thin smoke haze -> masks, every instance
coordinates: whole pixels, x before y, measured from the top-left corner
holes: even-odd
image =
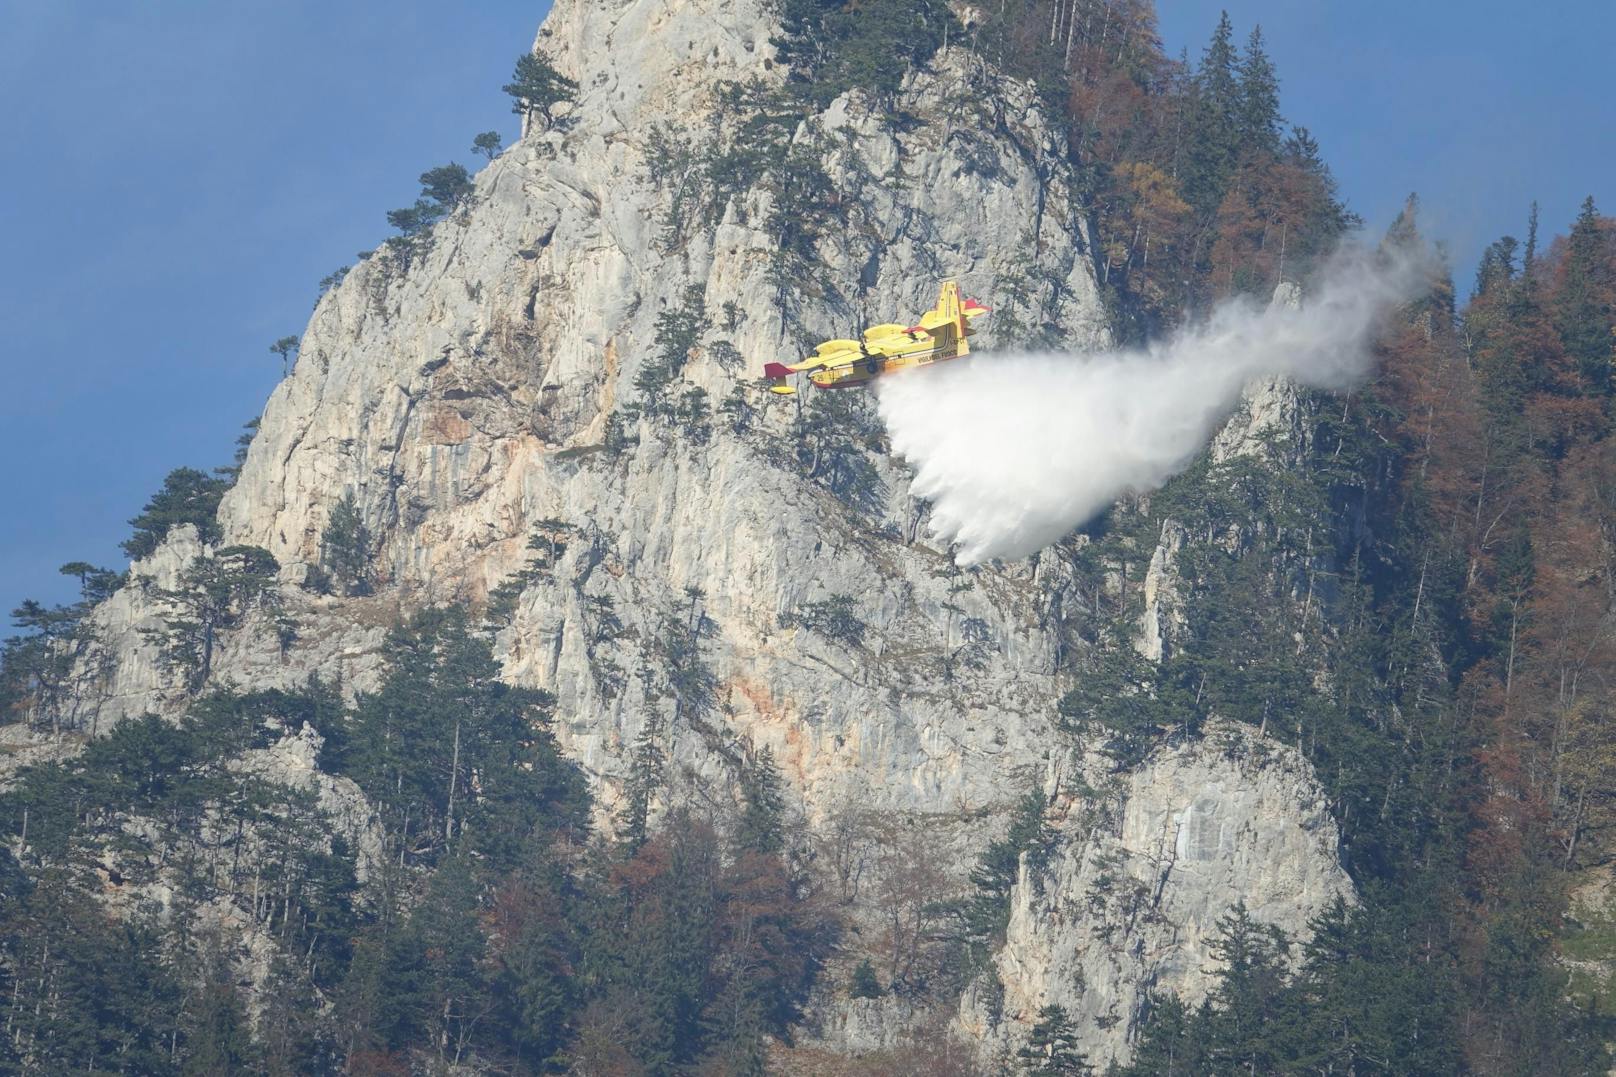
[[[959,564],[1025,556],[1059,540],[1128,492],[1152,491],[1191,462],[1238,403],[1243,387],[1259,377],[1286,376],[1306,386],[1339,390],[1363,380],[1373,366],[1372,338],[1384,315],[1417,296],[1429,275],[1422,260],[1353,250],[1336,254],[1301,303],[1257,304],[1243,298],[1223,303],[1207,319],[1149,347],[1088,354],[985,353],[878,383],[878,404],[895,452],[915,468],[914,492],[933,502],[929,531],[938,540],[956,544]]]

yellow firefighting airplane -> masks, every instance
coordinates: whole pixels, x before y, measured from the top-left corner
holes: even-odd
[[[773,393],[787,395],[797,392],[787,381],[793,373],[805,372],[813,385],[824,390],[864,386],[878,376],[960,357],[969,353],[970,321],[991,310],[974,299],[961,300],[956,282],[943,282],[935,306],[914,325],[880,324],[865,330],[861,340],[837,339],[820,344],[813,355],[796,364],[768,363],[763,371]]]

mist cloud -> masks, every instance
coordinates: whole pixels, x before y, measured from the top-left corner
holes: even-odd
[[[1153,490],[1193,460],[1238,402],[1242,388],[1255,378],[1283,375],[1314,388],[1343,389],[1362,379],[1372,367],[1371,339],[1383,315],[1416,295],[1427,274],[1417,262],[1346,251],[1333,259],[1301,306],[1233,301],[1220,305],[1207,320],[1148,348],[1087,354],[984,353],[878,382],[878,402],[894,450],[917,470],[913,491],[934,503],[929,529],[938,540],[957,543],[959,564],[1025,556],[1062,538],[1127,492]]]

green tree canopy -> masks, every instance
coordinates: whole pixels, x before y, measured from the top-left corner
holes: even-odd
[[[368,593],[371,585],[373,549],[372,539],[352,492],[347,492],[332,509],[322,534],[321,565],[348,595]]]
[[[578,85],[564,76],[539,53],[526,53],[516,63],[511,82],[501,89],[513,99],[512,111],[531,120],[536,114],[543,117],[546,129],[554,123],[553,109],[558,104],[574,100]]]
[[[269,350],[280,357],[283,363],[283,378],[289,371],[290,357],[297,352],[299,345],[299,336],[289,335],[278,339],[271,345]]]
[[[162,487],[149,501],[140,514],[130,520],[135,533],[121,544],[123,550],[133,561],[145,558],[155,551],[174,526],[191,523],[197,527],[200,539],[205,543],[217,542],[220,534],[216,518],[219,503],[229,486],[228,481],[188,467],[180,467],[166,476]]]
[[[350,747],[338,765],[380,804],[390,841],[418,860],[433,862],[444,850],[468,841],[472,850],[495,864],[510,864],[538,832],[587,830],[587,791],[576,767],[562,758],[549,727],[553,699],[542,691],[511,687],[498,679],[499,667],[488,641],[473,631],[466,613],[457,609],[426,610],[389,635],[390,668],[379,690],[360,699],[348,740]]]

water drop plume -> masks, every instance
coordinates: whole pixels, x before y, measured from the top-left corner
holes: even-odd
[[[1360,381],[1373,368],[1372,338],[1386,315],[1419,294],[1431,270],[1421,257],[1352,249],[1333,255],[1300,304],[1285,301],[1286,288],[1267,306],[1241,298],[1222,303],[1206,318],[1149,347],[1080,354],[978,352],[964,359],[878,382],[878,402],[894,450],[915,468],[914,492],[933,502],[929,530],[937,540],[956,543],[959,564],[1024,556],[1058,540],[1130,491],[1151,491],[1192,461],[1237,404],[1244,385],[1264,376],[1286,376],[1306,386],[1339,390]]]

